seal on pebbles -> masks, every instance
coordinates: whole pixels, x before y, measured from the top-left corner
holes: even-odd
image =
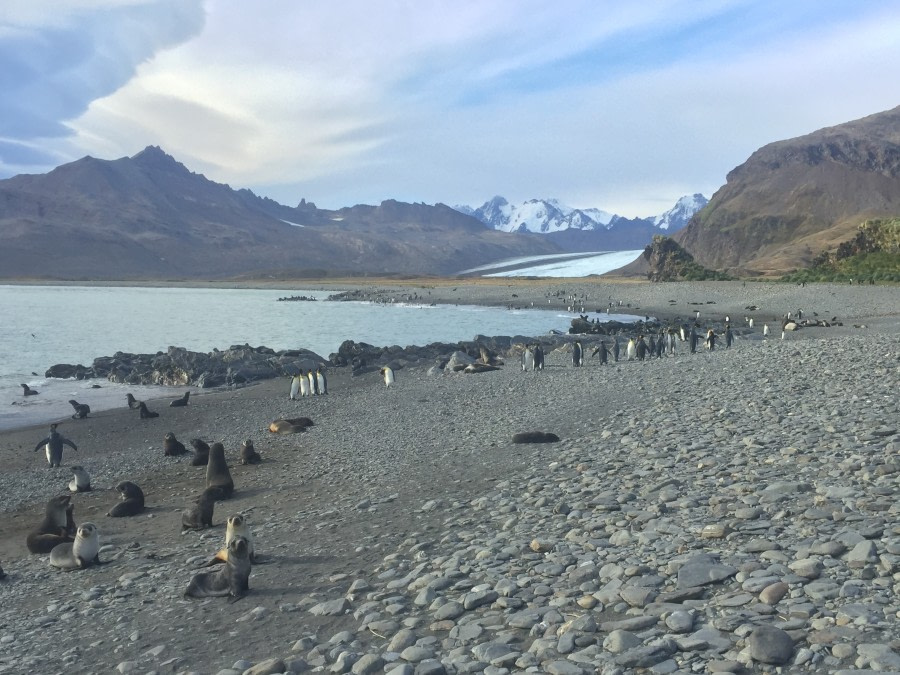
[[[232,602],[238,600],[244,596],[249,589],[249,577],[251,569],[248,540],[242,536],[235,536],[229,544],[224,568],[213,572],[200,573],[194,576],[184,594],[187,598],[200,598],[229,596]]]
[[[159,417],[159,413],[152,411],[150,411],[144,402],[140,402],[138,408],[140,412],[140,418],[143,419],[155,418]]]
[[[303,432],[306,428],[313,425],[312,420],[306,416],[301,418],[279,419],[273,421],[268,428],[271,433],[286,434],[290,434]]]
[[[68,402],[73,406],[74,412],[71,419],[82,419],[88,417],[90,410],[89,405],[80,403],[74,399],[70,399]]]
[[[131,393],[127,393],[126,396],[128,407],[131,409],[139,409],[141,401],[137,400]]]
[[[194,454],[191,463],[192,466],[206,466],[208,462],[210,448],[206,442],[199,438],[195,438],[190,441],[191,446],[194,448]]]
[[[69,495],[60,495],[50,499],[46,504],[44,517],[39,526],[27,535],[26,544],[30,553],[37,554],[50,553],[54,547],[62,543],[72,542],[73,538],[67,534],[67,524],[68,520],[67,511],[71,499]]]
[[[188,405],[190,395],[191,391],[186,391],[183,396],[177,399],[171,401],[169,405],[171,407],[184,407]]]
[[[126,517],[135,515],[144,510],[144,495],[140,487],[134,483],[129,481],[120,481],[115,488],[120,495],[121,501],[114,505],[111,510],[106,514],[110,517]]]
[[[214,509],[215,501],[220,498],[221,493],[218,488],[207,488],[196,500],[195,505],[187,509],[182,512],[182,531],[190,529],[203,529],[214,526],[212,522]]]
[[[51,566],[66,570],[84,569],[92,565],[100,565],[99,555],[100,544],[98,528],[92,523],[86,522],[78,527],[74,542],[68,543],[62,543],[53,548],[50,555],[50,562]]]
[[[248,439],[242,443],[240,454],[240,460],[242,465],[255,464],[259,464],[263,461],[261,457],[254,447],[252,440]]]
[[[217,488],[220,490],[222,499],[226,499],[232,496],[234,489],[234,483],[227,464],[225,457],[223,444],[217,442],[210,447],[209,458],[206,475],[206,488]]]
[[[188,452],[183,444],[179,441],[178,441],[173,432],[167,432],[164,437],[164,456],[177,456],[185,454]]]
[[[71,470],[74,478],[68,483],[68,487],[71,492],[87,492],[92,490],[90,479],[90,476],[86,470],[80,465],[72,465]]]
[[[226,524],[225,543],[224,548],[219,551],[205,566],[209,566],[227,561],[229,548],[232,541],[237,537],[242,537],[246,539],[248,543],[248,556],[252,564],[258,564],[259,561],[256,555],[253,536],[246,518],[241,514],[235,514],[227,519]]]
[[[512,442],[517,444],[532,443],[546,443],[557,442],[561,439],[557,435],[549,432],[535,431],[528,432],[521,432],[514,434]]]

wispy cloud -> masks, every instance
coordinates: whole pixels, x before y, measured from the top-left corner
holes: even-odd
[[[900,104],[900,89],[893,64],[900,62],[900,9],[893,3],[710,1],[671,0],[651,3],[521,0],[412,2],[349,0],[304,4],[288,0],[96,2],[82,1],[61,14],[33,9],[49,2],[19,2],[0,12],[0,173],[45,169],[85,154],[119,158],[154,143],[212,179],[250,188],[289,204],[305,197],[329,208],[390,198],[427,202],[475,203],[500,193],[511,199],[555,196],[575,206],[594,206],[628,215],[649,215],[667,209],[683,193],[716,190],[728,171],[761,145]]]

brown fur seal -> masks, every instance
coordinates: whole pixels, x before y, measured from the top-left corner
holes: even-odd
[[[221,499],[226,499],[232,496],[234,488],[234,483],[227,464],[222,443],[215,443],[210,447],[209,460],[207,465],[206,480],[206,488],[219,488],[222,495]]]
[[[67,534],[67,512],[71,499],[69,495],[61,495],[51,498],[46,505],[44,518],[40,525],[27,536],[26,543],[29,552],[35,554],[50,553],[54,547],[62,543],[72,542],[73,538]]]
[[[258,464],[262,462],[262,459],[258,452],[254,448],[252,440],[248,439],[242,443],[240,456],[242,465],[254,464]]]
[[[144,510],[144,495],[140,487],[129,481],[122,481],[116,485],[115,489],[120,495],[121,501],[113,506],[111,510],[106,514],[110,517],[126,517],[135,515]]]
[[[230,596],[232,602],[238,600],[244,596],[249,589],[249,577],[251,569],[251,564],[249,556],[249,544],[246,538],[242,536],[237,536],[230,542],[224,568],[215,572],[200,573],[194,576],[184,594],[185,598],[201,598],[221,596]]]
[[[188,405],[188,401],[190,396],[191,391],[187,391],[183,396],[170,402],[170,407],[184,407]]]
[[[28,396],[37,395],[39,392],[36,390],[31,389],[27,384],[22,384],[19,386],[23,387],[23,395],[27,397]]]
[[[90,481],[90,476],[86,470],[80,465],[72,465],[71,470],[74,478],[69,482],[68,487],[71,492],[84,492],[91,491],[92,489]]]
[[[521,432],[514,435],[512,441],[514,443],[543,443],[558,442],[560,439],[556,434],[538,431],[533,431],[529,432]]]
[[[72,405],[75,412],[72,416],[72,419],[82,419],[88,417],[90,412],[90,408],[87,404],[83,404],[79,403],[74,399],[70,399],[68,402]]]
[[[140,402],[138,408],[140,412],[140,418],[143,419],[151,418],[155,418],[159,417],[159,413],[155,412],[149,410],[144,402]]]
[[[190,441],[190,443],[194,449],[194,454],[191,462],[192,466],[206,466],[208,462],[210,446],[198,437]]]
[[[186,454],[188,452],[183,444],[179,441],[178,441],[173,432],[167,432],[164,437],[164,456],[176,456]]]
[[[214,526],[212,522],[215,501],[220,498],[221,493],[218,488],[207,488],[196,500],[195,505],[187,509],[182,512],[182,531],[189,529],[203,529]]]
[[[204,566],[211,566],[215,564],[227,561],[229,546],[235,537],[242,537],[246,539],[248,543],[249,559],[252,564],[257,564],[259,561],[256,555],[253,536],[246,519],[242,514],[235,514],[227,519],[226,523],[225,546]]]
[[[50,555],[50,565],[65,570],[83,569],[93,565],[101,564],[99,557],[100,546],[98,529],[93,523],[87,522],[78,527],[74,542],[70,543],[62,543],[53,548]]]
[[[137,409],[140,407],[141,401],[136,400],[131,393],[127,393],[126,396],[128,407],[131,409]]]
[[[270,433],[286,434],[290,434],[303,432],[308,426],[313,426],[313,422],[307,417],[300,417],[302,418],[278,419],[272,422],[269,426]]]

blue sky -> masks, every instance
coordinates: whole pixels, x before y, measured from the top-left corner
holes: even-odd
[[[304,198],[326,209],[391,199],[414,202],[479,205],[498,193],[515,202],[531,198],[555,198],[572,207],[594,207],[628,216],[653,216],[671,207],[680,196],[700,191],[709,196],[724,183],[726,174],[762,145],[900,106],[900,3],[893,1],[666,0],[642,2],[499,0],[374,1],[370,0],[4,0],[0,6],[0,177],[44,171],[86,155],[107,159],[134,155],[147,145],[158,145],[194,172],[292,205]]]

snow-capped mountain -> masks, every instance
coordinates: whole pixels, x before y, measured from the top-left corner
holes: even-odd
[[[700,210],[708,201],[701,193],[680,198],[673,208],[660,215],[647,218],[630,219],[595,208],[577,209],[566,206],[555,199],[532,199],[518,205],[511,204],[501,196],[496,196],[479,207],[455,206],[457,210],[474,217],[493,229],[510,232],[550,234],[567,230],[577,230],[588,231],[609,230],[619,224],[646,224],[670,234],[685,226],[693,214]]]

